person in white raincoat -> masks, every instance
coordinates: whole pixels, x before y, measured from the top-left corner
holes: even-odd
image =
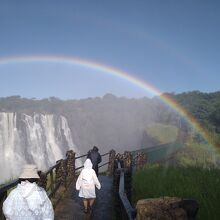
[[[24,169],[22,173],[19,178],[20,182],[15,189],[12,190],[6,199],[3,204],[3,212],[7,220],[54,220],[54,213],[52,205],[44,189],[38,186],[36,182],[39,178],[37,171],[36,165],[25,165]]]
[[[84,164],[84,168],[81,172],[76,182],[76,190],[79,190],[79,197],[85,198],[83,200],[85,210],[83,211],[86,213],[91,209],[96,197],[95,186],[99,189],[101,188],[101,185],[94,170],[93,168],[92,170],[92,163],[90,159],[86,159],[85,163]]]

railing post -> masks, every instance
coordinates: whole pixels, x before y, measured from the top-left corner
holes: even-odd
[[[124,163],[125,173],[124,171],[125,177],[125,189],[128,200],[131,202],[132,188],[132,156],[131,152],[126,151],[125,153],[124,151]]]
[[[109,175],[111,175],[111,177],[114,173],[114,165],[115,157],[116,153],[115,150],[111,149],[113,150],[110,150],[109,154],[109,158],[108,171]]]
[[[115,215],[116,219],[120,219],[121,217],[121,207],[119,195],[119,191],[120,175],[121,171],[118,168],[118,161],[116,158],[114,161],[114,167],[113,171],[114,169],[113,178],[113,186],[114,198],[113,196],[114,200],[114,205]]]
[[[66,188],[67,186],[66,179],[67,175],[66,168],[66,161],[62,159],[56,162],[61,164],[59,164],[59,165],[56,169],[56,183],[60,183],[59,182]]]
[[[132,161],[132,156],[131,152],[125,151],[124,154],[124,167],[130,170],[131,168],[132,170],[132,164],[133,166]]]
[[[2,208],[3,207],[3,203],[4,201],[7,197],[7,191],[3,192],[0,196],[0,208],[1,206],[0,213],[0,220],[4,220],[5,219]]]
[[[40,177],[39,182],[38,180],[38,185],[46,190],[47,184],[47,176],[44,172],[40,171],[38,171],[38,173]]]
[[[118,193],[119,189],[120,172],[120,170],[118,168],[118,160],[114,160],[114,167],[113,182],[113,189],[114,193]]]
[[[66,154],[67,160],[66,164],[67,168],[67,179],[68,185],[75,177],[75,152],[73,150],[69,150],[69,152],[68,150]]]
[[[54,189],[54,173],[52,169],[50,172],[50,183],[51,193]]]
[[[139,170],[143,168],[147,161],[146,158],[146,154],[142,152],[140,153],[138,153],[136,157],[136,169]]]
[[[122,169],[123,167],[124,169],[124,155],[119,153],[115,156],[115,158],[120,164]]]

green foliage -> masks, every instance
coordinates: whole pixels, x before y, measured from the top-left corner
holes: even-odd
[[[208,132],[212,142],[216,145],[219,145],[220,137],[220,92],[208,93],[204,93],[197,91],[192,91],[194,92],[190,92],[178,94],[173,94],[171,93],[166,95],[177,101],[180,105],[192,114]]]
[[[211,149],[209,145],[202,145],[194,143],[192,143],[187,145],[177,153],[175,157],[176,162],[176,166],[177,165],[184,167],[194,167],[207,168],[211,169],[212,168],[216,168],[219,166],[218,161],[219,163],[220,159],[218,155],[212,147]]]
[[[191,167],[190,168],[180,167],[167,167],[156,165],[152,165],[145,168],[145,169],[134,174],[133,183],[134,190],[133,195],[133,202],[136,203],[139,199],[154,198],[166,196],[185,198],[192,198],[198,201],[200,206],[198,215],[198,219],[205,220],[209,219],[216,220],[220,219],[220,211],[219,207],[220,199],[220,169],[207,169]]]
[[[159,123],[154,123],[150,125],[145,129],[145,130],[148,136],[149,136],[159,141],[160,144],[167,143],[175,142],[177,138],[178,134],[178,128],[176,126],[172,125],[167,125]]]

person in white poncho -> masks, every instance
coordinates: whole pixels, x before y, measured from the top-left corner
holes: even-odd
[[[20,182],[15,189],[12,190],[6,199],[3,204],[3,212],[7,220],[54,220],[54,213],[52,205],[44,189],[38,186],[36,182],[39,178],[37,171],[36,165],[25,165],[22,173],[19,178]]]
[[[92,163],[90,159],[86,159],[85,163],[84,164],[84,168],[81,172],[76,182],[76,189],[79,190],[79,197],[81,197],[83,198],[84,208],[85,208],[84,212],[86,213],[91,209],[96,197],[95,186],[99,189],[101,188],[101,185],[94,170],[92,168]]]

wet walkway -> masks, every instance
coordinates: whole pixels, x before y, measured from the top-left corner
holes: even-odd
[[[55,220],[108,220],[112,220],[113,218],[113,212],[112,191],[112,177],[99,175],[101,176],[98,177],[101,184],[101,189],[96,191],[97,198],[93,206],[92,213],[90,214],[84,214],[83,211],[84,210],[82,198],[78,198],[78,193],[79,192],[74,189],[74,183],[71,187],[68,192],[66,197],[62,200],[56,209],[56,211]]]
[[[94,203],[92,212],[90,218],[92,220],[111,220],[112,213],[113,208],[112,203],[112,177],[99,175],[101,176],[98,177],[102,187],[100,188],[102,189],[98,190],[96,188],[96,195],[97,197],[95,203]],[[78,197],[78,191],[74,193],[73,200],[77,202],[81,206],[81,210],[84,210],[83,205],[82,199]]]
[[[103,219],[107,220],[111,220],[112,219],[113,211],[112,191],[112,177],[105,176],[101,176],[99,177],[102,188],[99,190],[97,190],[97,197],[96,202],[94,205],[94,209],[92,217],[92,219],[97,220],[103,220]]]

